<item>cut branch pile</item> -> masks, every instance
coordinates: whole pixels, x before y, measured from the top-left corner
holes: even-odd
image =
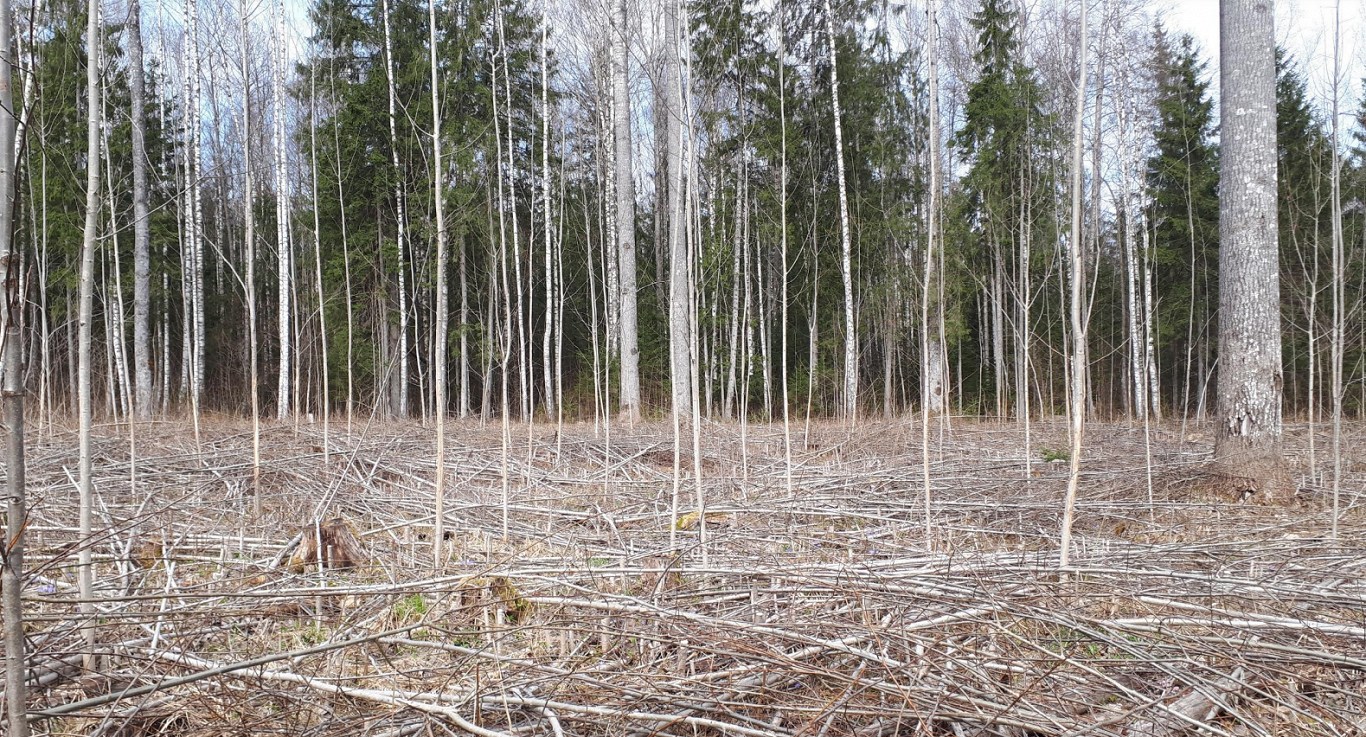
[[[263,519],[252,519],[251,433],[219,421],[195,452],[182,426],[148,425],[139,429],[136,484],[130,486],[127,445],[111,427],[96,442],[98,620],[79,620],[70,436],[40,440],[30,452],[30,702],[37,734],[591,735],[712,734],[795,737],[838,735],[1347,735],[1366,731],[1366,520],[1359,497],[1366,469],[1348,468],[1339,539],[1329,539],[1327,505],[1310,477],[1293,509],[1234,503],[1197,484],[1206,443],[1155,431],[1155,499],[1149,503],[1141,428],[1101,426],[1084,470],[1072,567],[1059,573],[1055,537],[1067,472],[1042,449],[1064,447],[1063,426],[1036,427],[1030,471],[1014,428],[959,423],[931,442],[936,541],[925,544],[918,427],[874,424],[854,432],[828,425],[794,442],[794,495],[787,496],[781,434],[751,425],[745,474],[737,428],[709,424],[702,436],[708,566],[701,565],[702,524],[670,524],[672,440],[660,426],[614,435],[610,446],[589,427],[513,434],[509,538],[502,539],[500,431],[456,425],[447,458],[446,565],[432,568],[433,437],[422,429],[380,425],[339,440],[325,463],[312,427],[270,429],[263,445]],[[96,627],[95,670],[82,667],[83,627]],[[1306,439],[1292,427],[1291,459]]]

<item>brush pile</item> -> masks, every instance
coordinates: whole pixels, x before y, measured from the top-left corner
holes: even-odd
[[[611,445],[589,425],[514,431],[505,474],[500,430],[457,424],[447,462],[445,561],[433,566],[433,434],[411,425],[334,426],[325,443],[319,426],[271,428],[258,481],[251,465],[250,429],[223,419],[209,424],[198,445],[180,424],[140,426],[135,468],[130,468],[127,439],[111,426],[97,441],[96,615],[82,620],[76,594],[75,490],[64,469],[73,465],[74,432],[32,433],[27,605],[32,723],[37,734],[156,735],[747,735],[753,737],[916,735],[1346,735],[1366,732],[1366,465],[1346,467],[1336,539],[1322,457],[1311,469],[1305,428],[1292,426],[1287,445],[1303,488],[1295,506],[1271,507],[1225,499],[1199,481],[1209,442],[1154,428],[1150,455],[1141,426],[1099,426],[1089,430],[1073,566],[1060,573],[1056,543],[1067,464],[1042,460],[1065,443],[1062,424],[1034,427],[1032,448],[1017,427],[957,422],[931,439],[932,546],[926,543],[919,423],[819,426],[794,438],[790,487],[780,426],[704,426],[700,511],[689,446],[674,515],[673,443],[665,426],[613,430]],[[1364,437],[1359,427],[1347,437],[1344,458],[1361,458]],[[95,656],[81,655],[93,633]],[[265,513],[251,515],[256,492]]]

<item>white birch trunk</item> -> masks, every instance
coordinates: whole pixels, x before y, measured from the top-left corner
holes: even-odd
[[[381,4],[384,44],[391,163],[395,178],[394,192],[397,226],[397,246],[398,258],[397,273],[399,296],[399,348],[397,376],[395,380],[398,384],[398,406],[391,409],[398,417],[406,417],[408,410],[407,392],[408,380],[408,316],[405,266],[406,258],[406,217],[403,175],[398,155],[398,145],[396,131],[396,93],[388,1],[384,0]]]
[[[612,65],[612,120],[614,159],[615,216],[616,234],[615,269],[609,269],[609,282],[616,280],[611,277],[619,276],[620,386],[620,402],[624,419],[633,424],[641,418],[637,301],[637,278],[635,232],[635,186],[632,172],[633,148],[631,129],[629,82],[629,32],[626,0],[611,0],[614,18],[611,47]],[[609,284],[613,294],[618,294],[616,284]]]
[[[788,359],[789,344],[788,325],[789,314],[788,271],[787,182],[788,178],[787,155],[787,136],[785,106],[785,65],[784,24],[786,12],[783,2],[779,0],[777,36],[779,45],[779,52],[777,56],[778,78],[780,141],[780,244],[781,266],[780,280],[781,310],[781,360],[782,410],[784,433],[785,486],[788,498],[792,498],[793,492],[792,465],[792,447],[788,377],[789,372]]]
[[[349,437],[352,430],[354,391],[354,305],[352,301],[352,292],[346,212],[341,161],[341,152],[339,127],[333,115],[334,149],[337,155],[336,165],[337,189],[344,275],[347,325],[346,329],[347,343],[346,374],[347,387],[346,404],[347,432]]]
[[[1148,394],[1153,419],[1161,421],[1162,415],[1159,376],[1157,367],[1155,339],[1156,327],[1154,321],[1155,308],[1154,304],[1153,269],[1150,259],[1150,230],[1146,222],[1142,231],[1143,235],[1142,254],[1144,299],[1143,314],[1145,345],[1145,362],[1148,380]]]
[[[1130,363],[1133,398],[1131,405],[1134,417],[1145,416],[1148,412],[1147,388],[1146,341],[1140,316],[1137,235],[1140,213],[1137,204],[1142,185],[1136,185],[1134,178],[1140,167],[1133,144],[1135,111],[1135,102],[1132,91],[1126,83],[1118,105],[1121,179],[1119,205],[1124,218],[1123,241],[1126,288],[1127,323],[1130,347]]]
[[[240,60],[243,85],[242,134],[244,183],[243,188],[243,209],[246,312],[249,354],[250,398],[252,421],[253,515],[260,520],[263,502],[260,485],[261,453],[259,367],[259,337],[257,331],[256,254],[254,212],[255,185],[252,174],[251,80],[248,60],[249,10],[244,0],[241,9],[241,39]]]
[[[318,309],[321,368],[321,392],[323,435],[323,462],[327,463],[330,456],[329,434],[330,426],[330,379],[328,355],[328,341],[320,233],[320,220],[318,191],[317,122],[316,65],[314,65],[310,81],[310,140],[312,199],[314,222],[313,234],[315,257],[315,271]]]
[[[836,58],[836,28],[829,0],[824,0],[830,68],[830,76],[840,212],[842,272],[843,279],[845,346],[843,396],[843,412],[847,420],[852,423],[856,420],[858,407],[858,338],[856,330],[849,214],[844,159],[841,113]]]
[[[549,153],[550,137],[549,132],[550,110],[548,104],[548,16],[544,5],[542,5],[541,24],[541,51],[540,55],[541,77],[542,145],[542,185],[544,292],[544,329],[542,343],[542,365],[544,399],[548,421],[554,417],[557,406],[553,380],[553,364],[552,343],[555,330],[554,310],[555,300],[555,280],[553,276],[552,252],[551,179],[549,163]]]
[[[1082,281],[1084,268],[1082,250],[1082,154],[1083,122],[1086,94],[1087,0],[1080,0],[1080,29],[1077,53],[1078,70],[1073,127],[1071,187],[1071,228],[1068,244],[1069,248],[1070,316],[1072,347],[1070,379],[1071,437],[1070,472],[1064,505],[1060,544],[1059,568],[1069,567],[1073,518],[1080,477],[1080,465],[1086,409],[1086,355],[1087,339],[1082,320]]]
[[[133,358],[136,387],[136,414],[140,419],[150,418],[153,400],[150,336],[150,238],[145,139],[145,106],[143,60],[139,0],[129,0],[127,34],[128,43],[129,69],[128,75],[131,101],[131,120],[134,238],[134,329]]]
[[[88,2],[87,120],[86,195],[79,289],[78,340],[78,434],[79,548],[78,589],[82,601],[79,607],[85,622],[84,639],[85,643],[84,664],[87,670],[93,669],[95,632],[91,625],[95,614],[91,534],[93,518],[92,458],[91,329],[95,254],[100,202],[100,97],[101,61],[100,4],[98,0]]]
[[[0,380],[3,384],[3,419],[6,432],[5,473],[6,523],[4,546],[0,550],[0,615],[3,619],[3,638],[6,652],[5,665],[6,702],[10,734],[14,737],[29,737],[26,715],[25,635],[21,594],[24,568],[24,528],[28,520],[25,493],[24,418],[24,376],[20,316],[10,308],[21,301],[8,285],[14,284],[17,292],[17,281],[10,278],[19,268],[17,251],[13,247],[13,211],[17,186],[15,149],[17,138],[11,86],[15,59],[12,55],[12,14],[9,0],[0,0],[0,285],[6,285],[0,295],[0,333],[3,337],[3,347],[0,351]],[[47,331],[44,325],[44,363],[46,358]],[[46,230],[44,226],[43,241],[46,255]]]
[[[1344,237],[1342,224],[1341,159],[1339,143],[1340,47],[1340,2],[1335,5],[1334,28],[1334,69],[1332,93],[1331,144],[1333,155],[1331,178],[1332,286],[1332,334],[1331,338],[1332,426],[1333,471],[1332,480],[1332,517],[1331,532],[1334,538],[1338,537],[1342,473],[1342,420],[1344,393],[1344,322],[1346,317],[1344,301],[1345,284]]]
[[[942,362],[937,334],[930,331],[930,315],[939,305],[938,283],[935,273],[939,199],[939,128],[937,40],[938,30],[936,0],[927,0],[926,50],[928,61],[928,92],[929,114],[927,124],[927,152],[929,176],[926,221],[926,245],[924,259],[921,313],[921,365],[922,371],[921,394],[921,436],[923,491],[926,547],[933,550],[932,499],[929,436],[931,414],[943,413],[943,387]]]
[[[520,411],[524,420],[530,422],[532,409],[530,400],[531,394],[529,379],[526,293],[522,279],[519,218],[516,193],[516,172],[514,156],[515,140],[513,124],[514,120],[508,59],[510,52],[506,42],[503,13],[500,4],[495,12],[501,60],[506,132],[506,190],[512,249],[513,273],[513,286],[516,296],[516,321],[518,333],[518,374],[521,397]]]
[[[205,381],[206,317],[204,287],[204,233],[201,183],[202,179],[202,157],[201,92],[200,88],[201,70],[198,42],[198,23],[197,0],[189,0],[190,20],[189,36],[190,100],[190,134],[189,189],[191,210],[192,236],[190,244],[192,254],[194,326],[192,397],[197,437],[200,409]]]
[[[684,168],[682,119],[683,114],[681,58],[684,50],[681,38],[679,0],[667,0],[665,7],[665,48],[666,57],[664,81],[667,101],[668,165],[668,217],[670,266],[669,312],[668,316],[673,410],[680,419],[690,416],[691,399],[690,382],[691,369],[689,288],[690,270],[685,232],[683,193]]]
[[[277,388],[277,420],[284,421],[289,417],[291,394],[291,367],[292,351],[290,322],[292,298],[290,277],[292,266],[292,257],[289,232],[289,187],[285,149],[285,69],[286,59],[283,14],[279,0],[275,0],[272,6],[275,28],[274,43],[274,133],[278,271],[277,278],[278,300],[279,366]]]
[[[444,509],[446,389],[448,313],[446,263],[447,259],[444,211],[444,172],[442,158],[441,121],[437,49],[436,9],[435,0],[429,0],[429,57],[431,72],[433,168],[437,250],[437,284],[435,373],[436,469],[434,486],[435,500],[435,521],[433,539],[434,564],[439,568],[444,564],[443,542],[444,536]]]

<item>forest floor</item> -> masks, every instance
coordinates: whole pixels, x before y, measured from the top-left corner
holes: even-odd
[[[33,724],[37,734],[175,735],[742,735],[770,737],[845,735],[1168,735],[1190,730],[1219,735],[1362,735],[1366,721],[1366,425],[1347,428],[1338,538],[1331,537],[1330,435],[1322,425],[1314,436],[1317,479],[1310,477],[1310,434],[1304,424],[1287,427],[1287,453],[1302,490],[1292,505],[1273,507],[1223,498],[1200,482],[1211,444],[1207,429],[1168,422],[1146,434],[1141,424],[1088,424],[1072,567],[1059,575],[1057,541],[1067,470],[1063,421],[1034,424],[1028,445],[1021,426],[961,420],[932,430],[932,550],[927,546],[919,418],[795,428],[789,488],[781,426],[703,423],[700,447],[707,539],[697,516],[689,437],[678,519],[671,527],[674,451],[670,424],[612,429],[611,440],[590,425],[512,425],[505,505],[501,424],[453,423],[448,430],[445,564],[432,566],[434,430],[417,423],[332,422],[325,459],[321,425],[271,425],[263,430],[259,517],[255,516],[251,425],[238,419],[205,418],[199,440],[187,421],[137,425],[135,474],[131,472],[127,425],[100,425],[95,440],[97,600],[93,615],[79,619],[76,589],[76,435],[72,427],[30,427],[27,615]],[[342,519],[332,551],[363,558],[358,566],[321,570],[307,552],[321,520]],[[81,637],[92,631],[98,656],[83,670]]]

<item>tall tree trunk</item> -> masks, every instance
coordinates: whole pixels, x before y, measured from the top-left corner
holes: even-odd
[[[291,405],[291,363],[292,353],[290,316],[292,300],[291,279],[292,259],[289,228],[290,211],[288,194],[289,186],[285,148],[285,49],[283,12],[279,0],[275,0],[272,6],[275,27],[273,40],[274,66],[274,138],[276,177],[276,203],[278,266],[277,282],[278,296],[279,367],[277,387],[277,420],[283,421],[289,417]]]
[[[1086,353],[1087,339],[1082,320],[1082,281],[1084,270],[1082,251],[1082,154],[1083,120],[1086,94],[1087,0],[1080,0],[1080,31],[1078,45],[1078,78],[1073,126],[1071,189],[1071,229],[1069,240],[1070,319],[1072,336],[1072,349],[1070,379],[1071,437],[1070,472],[1065,501],[1060,543],[1060,568],[1069,566],[1074,508],[1079,486],[1080,466],[1086,410]]]
[[[240,60],[243,79],[243,119],[242,126],[244,187],[243,194],[244,255],[246,282],[246,314],[249,349],[250,402],[252,415],[253,481],[253,514],[258,520],[261,516],[263,503],[260,484],[261,454],[259,372],[259,339],[257,331],[256,259],[254,211],[255,186],[252,175],[251,102],[250,68],[248,63],[249,11],[245,0],[243,0],[241,11],[241,43]]]
[[[397,406],[391,408],[392,413],[400,417],[407,417],[408,353],[407,347],[408,333],[408,316],[405,266],[406,260],[406,215],[403,171],[399,160],[396,127],[396,93],[395,68],[392,52],[389,5],[386,0],[381,5],[385,49],[386,81],[388,101],[388,120],[391,160],[395,180],[394,191],[396,214],[398,264],[397,271],[399,294],[399,347],[397,381],[399,389]]]
[[[129,81],[131,101],[131,123],[134,235],[134,369],[136,385],[136,415],[143,419],[150,417],[152,405],[152,375],[150,341],[150,240],[146,163],[143,52],[140,22],[140,0],[130,0],[128,10],[128,26],[126,30],[129,59]]]
[[[933,539],[929,433],[931,415],[944,412],[943,374],[940,344],[930,327],[930,315],[932,310],[937,312],[940,298],[935,270],[939,199],[939,129],[937,40],[938,32],[936,0],[927,0],[926,42],[929,74],[928,85],[929,118],[927,122],[928,198],[926,217],[926,244],[924,260],[921,313],[921,446],[926,548],[933,548]]]
[[[666,88],[668,115],[668,222],[670,257],[670,277],[668,330],[670,350],[672,395],[674,412],[681,418],[689,417],[691,404],[690,380],[691,368],[689,297],[691,271],[687,253],[683,195],[684,168],[683,145],[683,115],[681,56],[683,52],[680,29],[680,9],[678,0],[667,0],[665,6],[665,49],[666,57],[664,81]]]
[[[1153,268],[1150,258],[1150,229],[1146,222],[1142,231],[1143,239],[1142,257],[1143,275],[1143,328],[1145,343],[1145,362],[1147,373],[1149,401],[1153,419],[1160,420],[1162,416],[1159,375],[1156,358],[1155,334],[1156,334],[1153,279]]]
[[[631,424],[641,418],[637,302],[637,278],[635,232],[635,187],[632,172],[632,144],[629,87],[629,32],[626,0],[613,0],[614,27],[611,35],[613,136],[615,165],[613,177],[615,192],[616,256],[620,281],[620,402],[624,418]]]
[[[339,126],[337,122],[337,116],[333,116],[334,150],[336,154],[336,169],[343,268],[345,284],[346,316],[347,321],[346,334],[347,347],[346,352],[346,380],[347,384],[346,403],[347,432],[349,438],[352,428],[354,401],[354,314],[355,306],[352,301],[352,289],[345,201],[342,179],[343,179]],[[335,88],[333,94],[335,99]]]
[[[548,99],[548,16],[543,4],[541,20],[541,51],[540,56],[541,78],[542,144],[542,193],[544,264],[544,328],[542,344],[543,376],[543,391],[548,421],[554,417],[557,407],[553,379],[553,363],[552,344],[554,333],[555,278],[553,278],[551,196],[551,179],[549,163],[549,153],[550,137],[549,133],[550,111]]]
[[[460,316],[459,348],[460,354],[459,379],[460,383],[459,417],[464,420],[471,413],[470,372],[468,337],[469,311],[468,286],[466,267],[466,256],[468,248],[467,239],[462,232],[458,262],[460,298]]]
[[[1220,207],[1218,420],[1215,439],[1215,458],[1218,471],[1244,488],[1283,502],[1294,491],[1281,454],[1282,371],[1281,362],[1280,296],[1277,247],[1275,46],[1273,1],[1269,0],[1221,0]]]
[[[515,307],[518,336],[518,376],[521,393],[520,411],[524,420],[529,423],[532,413],[527,326],[528,310],[526,293],[521,270],[519,214],[517,209],[515,153],[516,147],[509,66],[510,48],[507,44],[503,11],[500,3],[495,11],[502,72],[506,134],[506,190],[512,249],[513,281],[516,297]],[[534,189],[531,197],[534,203]]]
[[[200,438],[200,413],[204,380],[205,316],[203,281],[203,226],[200,184],[201,178],[200,71],[197,0],[186,0],[187,28],[185,42],[188,47],[184,72],[185,79],[184,88],[186,115],[185,185],[186,199],[184,254],[183,272],[189,277],[183,280],[189,287],[183,339],[184,347],[182,361],[184,377],[188,380],[188,389],[197,446]]]
[[[780,303],[782,412],[784,435],[784,474],[787,497],[791,499],[793,492],[792,465],[792,447],[788,372],[789,330],[788,262],[787,187],[788,182],[785,69],[785,30],[786,12],[783,0],[779,0],[777,19],[777,34],[779,49],[776,61],[778,69],[779,122],[781,134],[779,194],[780,204],[780,255],[781,259],[780,284]]]
[[[1331,144],[1333,157],[1331,174],[1332,294],[1333,303],[1331,352],[1332,370],[1332,438],[1333,460],[1332,491],[1333,516],[1331,528],[1333,538],[1338,536],[1342,471],[1342,420],[1344,393],[1343,387],[1344,329],[1344,281],[1345,273],[1341,191],[1341,159],[1339,146],[1340,42],[1340,1],[1335,5],[1334,28],[1334,68],[1332,93]]]
[[[309,122],[311,167],[312,200],[314,219],[314,228],[315,274],[318,305],[319,333],[319,354],[321,358],[321,395],[323,431],[323,462],[327,464],[330,454],[329,438],[330,422],[330,379],[328,353],[328,337],[325,307],[326,303],[324,288],[318,191],[317,120],[316,65],[311,66]]]
[[[22,594],[24,559],[24,530],[27,518],[25,479],[24,434],[24,375],[20,315],[14,310],[20,304],[18,252],[13,248],[13,213],[16,189],[16,126],[12,95],[12,80],[14,67],[11,6],[9,0],[0,0],[0,334],[3,338],[3,348],[0,352],[0,383],[3,387],[3,420],[6,433],[6,531],[0,553],[0,613],[3,617],[3,635],[5,654],[6,703],[10,734],[14,737],[28,737],[29,731],[26,715],[26,670]]]
[[[428,0],[429,45],[431,76],[433,165],[437,255],[436,259],[437,283],[435,374],[436,471],[434,484],[435,504],[435,527],[433,537],[433,552],[435,564],[438,568],[443,565],[444,511],[446,390],[448,312],[446,263],[447,259],[444,211],[444,176],[442,153],[436,18],[436,0]]]
[[[102,36],[100,32],[100,4],[98,0],[89,0],[88,7],[87,48],[87,121],[86,194],[79,288],[78,347],[78,397],[79,445],[78,468],[79,512],[79,558],[78,581],[81,600],[80,608],[86,648],[84,659],[86,670],[93,669],[95,632],[92,624],[95,613],[93,595],[92,533],[93,511],[92,464],[91,331],[95,252],[99,214],[100,179],[100,135]]]
[[[843,279],[845,346],[843,394],[843,414],[850,423],[856,421],[858,405],[858,361],[859,357],[853,288],[854,275],[852,271],[851,242],[843,144],[843,138],[837,69],[836,36],[836,27],[829,0],[823,0],[826,19],[835,146],[835,151],[840,211],[842,272]]]
[[[1130,377],[1133,393],[1131,408],[1132,416],[1136,418],[1148,415],[1147,385],[1144,326],[1140,314],[1139,277],[1139,255],[1136,243],[1140,217],[1137,201],[1142,185],[1133,180],[1139,166],[1133,142],[1135,110],[1133,91],[1125,78],[1121,98],[1117,103],[1119,110],[1121,185],[1120,210],[1124,219],[1123,240],[1127,326],[1129,343]]]

